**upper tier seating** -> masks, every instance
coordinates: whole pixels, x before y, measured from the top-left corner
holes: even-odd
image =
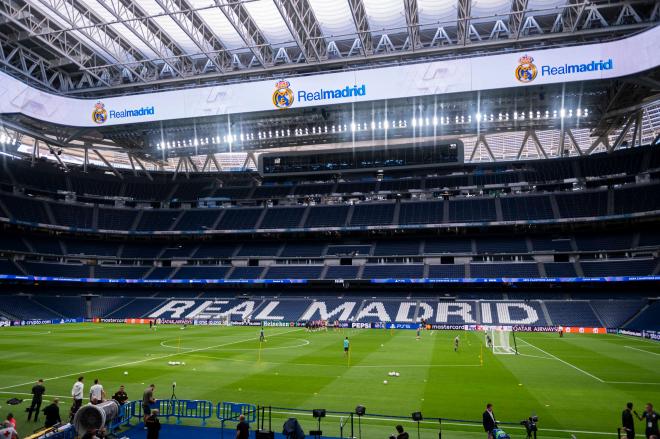
[[[534,278],[539,277],[538,267],[536,263],[477,263],[475,264],[469,264],[470,276],[474,278],[487,278],[510,277],[524,277]]]
[[[607,214],[607,191],[580,192],[556,194],[555,196],[561,217],[564,218],[579,218],[599,216],[603,216]]]
[[[291,207],[285,207],[279,208],[276,207],[267,209],[259,227],[265,229],[296,228],[301,221],[305,210],[305,208]]]
[[[554,219],[550,198],[543,195],[538,196],[522,196],[504,197],[500,198],[503,220],[508,221],[535,220]]]
[[[423,278],[424,265],[414,264],[388,265],[372,265],[368,264],[364,266],[364,270],[362,276],[363,279],[382,278]]]
[[[444,203],[441,201],[434,201],[430,202],[405,202],[401,203],[399,222],[400,225],[423,224],[439,224],[443,222]]]
[[[347,215],[349,211],[350,207],[346,205],[339,205],[337,206],[315,206],[310,209],[305,225],[305,227],[311,228],[320,227],[343,227],[346,222]]]
[[[357,279],[360,266],[338,265],[340,266],[329,266],[327,270],[324,279]]]
[[[321,265],[306,265],[304,266],[288,265],[282,266],[273,266],[269,267],[264,277],[268,279],[318,279],[321,277],[321,273],[324,267]]]
[[[387,225],[392,224],[395,207],[395,204],[391,203],[386,204],[377,203],[373,204],[359,204],[355,206],[349,226],[370,226]]]
[[[605,261],[581,261],[580,264],[585,276],[589,277],[594,276],[637,276],[652,275],[658,264],[658,259],[633,259],[631,260]]]
[[[495,199],[456,199],[449,201],[449,222],[479,222],[496,221],[497,219],[495,204]]]

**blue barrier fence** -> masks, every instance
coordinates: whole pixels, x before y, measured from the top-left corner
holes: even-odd
[[[179,400],[174,403],[175,409],[175,415],[177,418],[177,424],[180,424],[182,418],[195,419],[202,419],[202,426],[206,426],[206,420],[212,417],[213,411],[213,402],[202,400]]]
[[[135,409],[138,401],[132,401],[124,404],[120,406],[119,411],[119,415],[109,423],[108,430],[111,432],[113,432],[122,426],[129,426],[131,418],[134,417]]]
[[[216,417],[222,421],[238,421],[240,415],[246,416],[245,417],[246,422],[251,423],[255,422],[256,418],[257,407],[252,404],[228,402],[222,402],[217,404],[216,409]]]

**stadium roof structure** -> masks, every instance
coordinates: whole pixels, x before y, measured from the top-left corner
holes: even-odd
[[[601,1],[561,0],[154,0],[4,0],[0,7],[0,63],[6,71],[50,91],[75,95],[114,94],[269,77],[274,75],[324,71],[387,63],[399,63],[531,47],[580,43],[614,38],[652,26],[660,19],[659,3],[652,0]]]
[[[99,98],[227,84],[447,60],[610,41],[630,36],[656,26],[660,19],[660,3],[654,0],[594,1],[568,0],[43,0],[5,0],[0,3],[0,69],[19,80],[45,92],[77,98]],[[457,94],[448,98],[453,123],[441,135],[467,137],[466,160],[492,160],[527,157],[526,143],[532,143],[530,157],[549,157],[613,149],[632,139],[633,144],[651,140],[657,133],[657,97],[660,92],[660,75],[658,69],[629,81],[608,80],[530,88],[528,92],[512,93],[508,90]],[[321,144],[355,142],[354,127],[372,121],[373,104],[338,105],[321,113],[308,109],[287,110],[287,115],[255,112],[231,117],[197,118],[89,129],[59,126],[18,114],[2,116],[3,137],[37,156],[41,150],[64,165],[57,152],[64,151],[63,158],[88,163],[92,155],[101,166],[135,166],[134,159],[165,169],[209,162],[209,153],[239,153],[238,162],[248,153],[270,148],[303,148]],[[251,140],[221,148],[164,150],[160,146],[166,139],[233,138],[220,127],[238,124]],[[437,107],[437,98],[389,100],[390,111],[401,110],[406,128],[411,128],[410,115],[428,125],[429,112],[411,114],[410,107]],[[326,125],[349,126],[349,137],[310,131],[322,121]],[[491,124],[476,131],[472,119],[481,112],[474,102],[488,103],[486,117]],[[546,100],[547,104],[527,117],[527,123],[513,122],[514,112],[527,114],[531,103]],[[488,135],[512,131],[520,133],[523,139],[504,140],[498,147]],[[305,134],[294,139],[271,134],[274,125]],[[398,137],[413,139],[421,134],[402,129]],[[561,116],[569,111],[582,117],[570,123]],[[573,146],[565,149],[565,138]],[[176,166],[169,158],[179,158]]]

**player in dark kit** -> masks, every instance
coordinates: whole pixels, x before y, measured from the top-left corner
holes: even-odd
[[[644,411],[641,416],[637,414],[637,412],[633,412],[640,421],[644,421],[646,426],[645,433],[647,439],[659,439],[660,435],[658,426],[658,422],[660,415],[653,410],[653,406],[651,403],[647,403]]]

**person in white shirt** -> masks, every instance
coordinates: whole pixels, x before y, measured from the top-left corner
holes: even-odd
[[[83,383],[84,377],[80,376],[73,386],[71,393],[73,399],[73,403],[70,414],[70,419],[72,420],[78,410],[81,406],[84,395],[84,385]]]
[[[98,404],[102,402],[105,398],[105,392],[102,385],[100,384],[98,379],[94,379],[94,384],[90,388],[90,404]]]

